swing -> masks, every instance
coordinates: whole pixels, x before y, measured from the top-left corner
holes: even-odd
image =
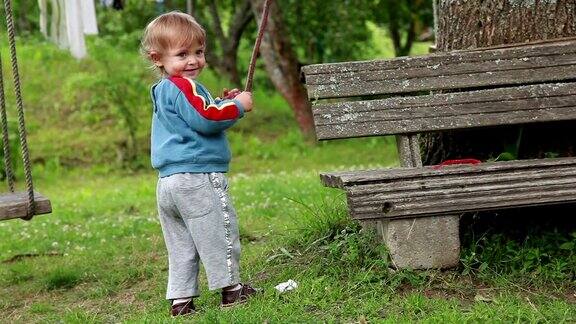
[[[11,3],[10,0],[4,0],[7,27],[9,42],[15,94],[16,98],[18,114],[18,130],[23,160],[26,184],[26,192],[15,192],[14,177],[11,162],[11,157],[9,143],[3,76],[2,71],[2,61],[0,56],[0,116],[2,127],[2,136],[6,179],[7,177],[10,193],[0,194],[0,220],[19,218],[30,220],[34,215],[50,213],[52,211],[49,199],[34,191],[33,187],[30,161],[26,137],[26,132],[22,99],[20,88],[20,80],[18,71],[14,33],[14,28]]]

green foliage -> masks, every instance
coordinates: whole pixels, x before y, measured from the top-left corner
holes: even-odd
[[[130,0],[124,0],[125,5],[123,10],[116,10],[102,6],[97,6],[97,20],[99,31],[99,37],[116,46],[129,51],[133,51],[139,47],[141,37],[143,28],[158,14],[154,1]]]
[[[514,144],[509,144],[505,145],[504,150],[504,152],[500,153],[495,159],[495,161],[507,161],[514,160],[518,159],[520,146],[522,142],[523,127],[519,127],[517,138]]]
[[[150,107],[149,99],[146,95],[149,88],[149,73],[142,62],[129,60],[130,56],[119,58],[115,55],[119,64],[111,64],[111,53],[118,50],[99,40],[91,47],[93,71],[89,72],[82,72],[70,75],[63,84],[64,98],[64,104],[78,107],[77,116],[84,124],[90,127],[95,127],[108,121],[114,121],[115,131],[124,135],[115,144],[119,154],[119,161],[125,166],[131,168],[138,167],[138,156],[140,152],[138,145],[142,117],[150,114],[142,107]]]
[[[28,36],[39,32],[39,11],[38,0],[18,0],[16,1],[11,1],[13,13],[14,25],[16,29],[16,35],[21,36]],[[0,31],[5,32],[7,27],[6,22],[6,15],[3,2],[0,11]]]
[[[287,29],[293,39],[293,44],[300,56],[300,60],[306,64],[322,62],[332,62],[350,60],[361,57],[371,38],[371,34],[365,22],[370,19],[369,0],[339,1],[311,1],[285,0],[280,2],[287,25]]]
[[[371,19],[379,25],[387,27],[393,43],[396,56],[405,56],[410,54],[414,42],[419,36],[432,28],[433,24],[433,9],[432,0],[411,0],[407,1],[385,0],[375,0],[371,2]]]

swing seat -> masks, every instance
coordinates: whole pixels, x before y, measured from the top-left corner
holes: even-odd
[[[10,193],[0,194],[0,221],[9,219],[26,217],[28,208],[28,192],[12,192]],[[50,200],[37,192],[34,192],[35,208],[35,215],[51,213],[52,209]]]

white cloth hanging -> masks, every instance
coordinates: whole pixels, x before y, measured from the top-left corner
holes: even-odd
[[[40,10],[40,17],[39,21],[40,29],[41,33],[46,37],[48,36],[47,24],[48,16],[47,4],[47,0],[38,0],[38,2]]]
[[[84,34],[89,35],[98,35],[98,29],[96,17],[96,12],[94,2],[90,0],[91,1],[82,0],[80,3],[80,8],[82,17],[82,21]]]
[[[83,58],[87,55],[84,37],[85,34],[93,35],[98,33],[94,0],[51,0],[49,4],[47,0],[38,0],[40,11],[40,28],[42,33],[47,36],[54,42],[58,44],[60,48],[69,49],[72,55],[79,59]],[[47,23],[50,19],[50,31],[48,34]]]
[[[65,49],[69,48],[69,43],[67,31],[66,12],[65,8],[66,0],[54,0],[55,5],[54,8],[56,10],[58,19],[56,22],[56,33],[53,38],[59,46],[60,48]]]
[[[86,56],[86,49],[84,39],[84,30],[82,21],[82,17],[80,0],[67,0],[65,5],[66,27],[67,34],[69,42],[70,51],[74,57],[78,58],[82,58]]]

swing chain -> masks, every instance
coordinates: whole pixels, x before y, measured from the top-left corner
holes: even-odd
[[[14,82],[14,89],[16,98],[18,114],[18,130],[20,141],[25,174],[25,178],[28,196],[28,205],[27,216],[22,219],[29,220],[35,215],[35,205],[29,153],[26,136],[26,131],[24,117],[24,112],[18,68],[16,52],[15,37],[15,32],[11,2],[11,0],[4,0],[7,28],[9,38],[10,52]]]

